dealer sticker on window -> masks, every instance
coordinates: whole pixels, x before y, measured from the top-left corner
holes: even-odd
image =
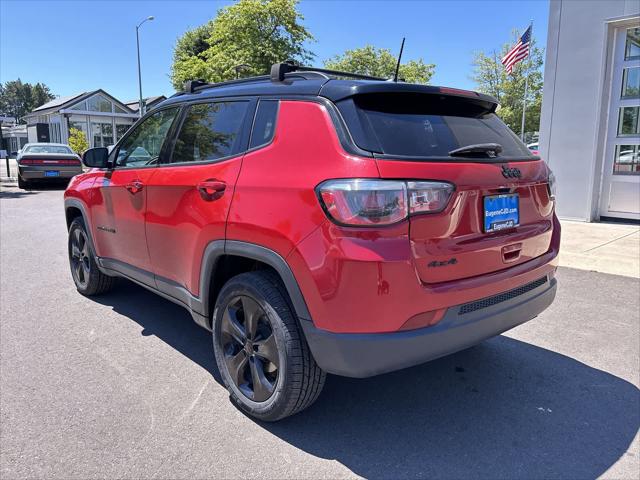
[[[484,231],[488,233],[515,227],[519,225],[519,199],[518,194],[506,194],[500,195],[484,197]]]

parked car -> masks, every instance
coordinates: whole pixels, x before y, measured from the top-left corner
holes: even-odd
[[[25,189],[30,187],[35,182],[67,181],[74,176],[82,172],[82,165],[80,157],[67,145],[55,143],[28,143],[19,151],[17,156],[18,176],[18,184],[19,188]]]
[[[326,373],[355,377],[367,377],[415,365],[471,346],[531,319],[548,307],[555,297],[560,227],[554,211],[554,181],[551,172],[496,115],[496,99],[474,92],[341,74],[338,80],[328,73],[279,63],[268,76],[210,85],[194,82],[140,119],[109,153],[105,147],[86,151],[82,161],[93,170],[74,178],[64,193],[71,273],[79,293],[89,296],[107,293],[117,277],[127,278],[186,308],[198,324],[212,332],[214,357],[233,403],[260,420],[276,421],[310,406],[322,391]]]
[[[527,147],[535,156],[539,155],[539,143],[537,142],[529,144],[528,143]]]

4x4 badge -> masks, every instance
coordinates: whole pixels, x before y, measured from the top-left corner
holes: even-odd
[[[520,178],[521,176],[521,171],[517,168],[510,168],[504,165],[502,167],[502,175],[506,178]]]

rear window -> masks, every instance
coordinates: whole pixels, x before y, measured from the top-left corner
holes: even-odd
[[[486,104],[455,96],[392,93],[362,95],[340,102],[338,106],[357,145],[362,149],[391,156],[428,157],[449,157],[449,152],[458,148],[475,144],[490,143],[498,143],[503,147],[500,157],[532,157],[531,152],[509,128],[493,113],[487,113]]]
[[[30,146],[25,149],[23,153],[38,153],[61,154],[73,154],[73,151],[68,147],[63,146],[45,145],[36,145],[34,146]]]

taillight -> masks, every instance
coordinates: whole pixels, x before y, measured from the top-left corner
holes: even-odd
[[[406,219],[409,214],[428,213],[437,213],[444,209],[454,188],[451,184],[443,182],[403,181],[367,179],[341,179],[326,181],[318,186],[317,191],[322,205],[330,218],[336,223],[348,226],[376,226],[393,224]]]
[[[437,213],[441,211],[445,208],[454,189],[453,185],[445,182],[434,182],[412,181],[407,182],[408,188],[410,210],[409,208],[409,214],[424,213]]]
[[[80,160],[76,159],[47,160],[41,159],[21,159],[18,163],[22,165],[52,165],[73,166],[81,164]]]

